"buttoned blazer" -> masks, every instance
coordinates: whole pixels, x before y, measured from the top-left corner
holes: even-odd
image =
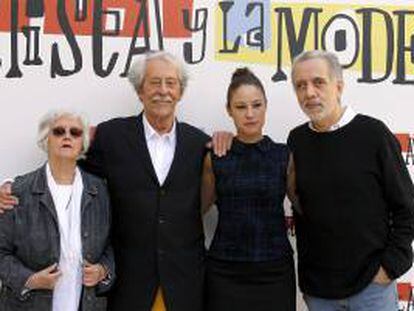
[[[146,143],[141,114],[137,116],[110,120],[97,126],[94,140],[82,165],[86,169],[105,178],[107,182],[113,209],[113,229],[112,234],[117,266],[117,281],[110,296],[110,310],[120,311],[125,310],[145,311],[150,310],[157,288],[161,285],[168,311],[196,311],[202,309],[202,289],[204,273],[204,238],[202,226],[200,202],[200,193],[202,166],[208,136],[197,128],[177,121],[176,130],[176,149],[171,167],[164,184],[160,185],[154,170]]]

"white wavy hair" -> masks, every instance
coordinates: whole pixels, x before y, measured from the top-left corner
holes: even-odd
[[[159,59],[165,61],[174,65],[177,69],[181,90],[181,94],[183,94],[188,84],[189,76],[188,70],[182,61],[181,61],[171,53],[164,51],[152,51],[146,53],[140,57],[132,64],[128,73],[128,80],[137,91],[141,88],[144,81],[146,69],[148,62],[155,59]]]
[[[89,123],[85,115],[81,113],[74,110],[62,109],[50,111],[43,116],[40,120],[38,127],[37,144],[44,152],[48,153],[48,136],[55,122],[62,117],[67,117],[76,118],[81,121],[83,133],[82,138],[83,144],[81,152],[81,156],[83,156],[87,150],[89,146],[90,142],[89,127]]]

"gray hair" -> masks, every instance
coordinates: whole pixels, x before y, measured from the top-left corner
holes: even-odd
[[[179,80],[181,88],[181,94],[183,94],[187,86],[189,78],[189,75],[184,63],[172,54],[168,52],[164,51],[154,51],[146,53],[138,59],[132,64],[128,73],[128,80],[136,90],[140,89],[144,81],[145,74],[147,65],[149,61],[156,59],[162,60],[170,63],[177,68]]]
[[[295,70],[297,65],[302,62],[309,60],[316,59],[321,59],[325,61],[328,65],[331,79],[332,77],[339,81],[343,81],[343,70],[341,65],[339,62],[338,58],[334,53],[322,50],[314,50],[310,51],[305,51],[300,54],[294,58],[292,66],[291,75],[292,84]]]
[[[38,128],[37,143],[40,148],[47,153],[48,149],[48,136],[51,130],[53,125],[56,121],[62,117],[70,117],[79,119],[81,121],[83,133],[82,137],[83,141],[83,147],[80,155],[84,155],[88,148],[90,143],[89,127],[89,123],[86,117],[82,113],[72,110],[59,109],[61,110],[54,110],[50,111],[45,115],[41,119],[39,123]]]

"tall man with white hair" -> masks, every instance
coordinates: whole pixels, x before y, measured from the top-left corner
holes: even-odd
[[[294,60],[292,68],[292,81],[300,107],[310,120],[290,131],[288,141],[292,160],[289,171],[290,198],[294,201],[297,227],[298,267],[299,283],[310,311],[346,310],[371,311],[398,311],[395,279],[411,268],[413,257],[412,244],[414,232],[414,194],[412,182],[401,155],[401,150],[397,140],[382,122],[369,116],[355,113],[351,107],[342,105],[341,100],[344,84],[341,65],[334,54],[322,51],[309,51],[301,54]]]
[[[209,138],[206,134],[194,127],[176,120],[175,109],[183,94],[187,84],[188,76],[182,64],[172,55],[166,52],[153,52],[143,56],[131,67],[129,78],[143,105],[143,111],[137,116],[112,119],[97,126],[94,139],[84,161],[80,163],[82,168],[106,179],[113,210],[112,239],[117,267],[117,279],[109,300],[109,310],[122,311],[147,311],[151,310],[186,311],[202,311],[204,267],[204,238],[202,225],[200,192],[202,165],[205,153],[205,147]],[[5,205],[14,203],[3,186],[0,192],[1,211]]]
[[[96,174],[106,178],[113,208],[113,240],[118,280],[110,298],[110,310],[123,311],[143,311],[167,309],[169,311],[197,311],[202,309],[202,299],[204,240],[200,204],[200,182],[205,146],[209,138],[205,133],[187,124],[178,122],[175,117],[175,109],[183,94],[189,78],[181,62],[167,52],[154,52],[144,56],[132,66],[129,78],[143,105],[143,110],[138,116],[114,119],[98,125],[94,139],[83,167]],[[157,291],[163,307],[153,306]]]

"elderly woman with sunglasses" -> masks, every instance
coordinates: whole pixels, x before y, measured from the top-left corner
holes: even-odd
[[[38,144],[47,154],[47,163],[35,171],[16,178],[12,186],[13,190],[19,200],[18,207],[0,216],[0,278],[3,282],[0,301],[0,310],[5,311],[27,310],[36,311],[75,311],[106,310],[106,300],[99,296],[109,289],[114,279],[114,262],[112,250],[109,241],[110,219],[110,206],[106,187],[103,181],[94,176],[80,170],[76,164],[78,159],[87,149],[89,142],[89,131],[85,118],[74,112],[61,111],[48,113],[40,122]]]

